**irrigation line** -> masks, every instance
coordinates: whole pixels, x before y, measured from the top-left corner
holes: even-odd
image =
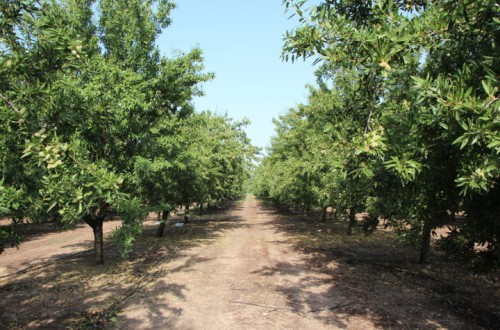
[[[108,316],[108,312],[116,308],[142,289],[157,279],[157,275],[161,274],[165,266],[163,266],[158,270],[152,273],[149,273],[149,270],[152,270],[168,257],[173,258],[177,253],[179,249],[176,247],[167,252],[156,259],[154,263],[149,268],[148,271],[143,274],[136,283],[134,287],[125,294],[119,299],[113,302],[106,307],[102,310],[99,317],[92,323],[97,324],[104,320]],[[145,281],[148,276],[149,280]]]
[[[296,310],[296,309],[284,307],[280,307],[264,305],[246,302],[229,300],[228,302],[253,306],[265,308],[269,309],[269,312],[271,312],[279,310],[284,310],[289,311],[296,312],[300,314],[314,313],[323,311],[327,310],[331,310],[348,306],[352,305],[356,302],[351,302],[343,304],[340,304],[328,307],[320,308],[311,310],[304,312]]]
[[[68,255],[52,260],[48,260],[47,262],[43,263],[40,265],[32,265],[20,270],[13,273],[8,274],[0,276],[0,279],[10,277],[17,275],[22,274],[41,269],[60,262],[64,260],[66,260],[75,258],[88,254],[90,254],[94,251],[90,250],[89,250],[78,252]]]
[[[349,302],[351,303],[340,304],[328,307],[322,308],[317,309],[308,311],[305,313],[311,313],[320,312],[326,310],[331,310],[335,309],[349,306],[355,304],[355,302]]]
[[[372,267],[380,268],[390,273],[400,280],[402,283],[411,288],[415,288],[411,285],[422,287],[426,289],[430,290],[436,293],[442,294],[443,291],[453,291],[454,287],[444,281],[435,278],[429,274],[412,272],[408,270],[396,267],[380,264],[375,263],[354,258],[348,257],[348,261],[358,263],[365,264]],[[404,279],[399,275],[397,273],[407,274],[417,278],[419,278],[437,283],[442,286],[442,289],[436,289],[414,281]],[[418,288],[417,291],[422,292]]]
[[[296,310],[291,308],[281,307],[270,306],[252,303],[246,302],[229,300],[228,302],[237,304],[241,304],[259,307],[270,309],[274,311],[277,310],[281,310],[296,311]]]

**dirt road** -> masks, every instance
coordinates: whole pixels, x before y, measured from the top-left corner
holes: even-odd
[[[255,197],[248,197],[242,205],[233,212],[234,217],[241,219],[238,228],[224,232],[224,236],[218,238],[210,244],[203,244],[184,252],[183,256],[168,265],[166,274],[147,295],[136,295],[118,315],[118,328],[129,329],[326,329],[338,328],[363,329],[373,327],[366,318],[347,317],[342,314],[342,307],[352,304],[350,297],[328,296],[327,292],[333,284],[330,278],[312,268],[308,263],[307,257],[293,250],[288,238],[274,226],[272,214],[262,209]]]

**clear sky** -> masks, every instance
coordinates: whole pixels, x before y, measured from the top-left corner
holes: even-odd
[[[248,118],[252,123],[246,130],[254,145],[265,148],[274,132],[273,119],[284,113],[291,107],[306,100],[307,95],[306,84],[314,83],[314,67],[308,62],[285,63],[280,58],[284,32],[295,27],[295,22],[288,19],[289,14],[285,14],[282,0],[176,0],[177,7],[172,14],[172,24],[160,37],[158,43],[163,54],[169,56],[174,49],[188,51],[197,45],[204,51],[206,70],[215,73],[215,79],[203,85],[206,96],[195,100],[197,111],[209,110],[222,114],[227,112],[228,116],[235,119]]]

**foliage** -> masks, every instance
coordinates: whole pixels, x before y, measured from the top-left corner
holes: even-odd
[[[143,221],[146,217],[148,213],[139,199],[132,199],[130,200],[126,200],[118,205],[118,212],[123,223],[122,226],[114,230],[112,235],[113,239],[117,245],[123,258],[127,257],[131,250],[136,236],[142,232],[143,226]]]
[[[148,143],[148,152],[142,156],[135,157],[133,177],[135,188],[146,200],[152,212],[168,211],[177,205],[190,205],[195,202],[200,203],[212,201],[219,201],[236,198],[242,194],[243,184],[249,173],[249,165],[256,151],[250,144],[243,130],[248,121],[235,122],[224,116],[216,115],[210,112],[201,112],[179,120],[159,122],[157,126],[151,129],[153,138]]]
[[[290,111],[277,122],[277,135],[256,176],[257,191],[261,196],[273,198],[283,204],[297,205],[296,194],[290,194],[290,188],[297,187],[300,202],[308,201],[314,207],[332,206],[342,212],[347,210],[368,211],[371,219],[382,216],[403,235],[421,246],[420,262],[426,262],[432,230],[458,211],[464,211],[468,220],[452,238],[467,237],[467,247],[473,252],[475,244],[479,244],[498,259],[498,203],[494,202],[500,181],[498,141],[500,137],[498,90],[498,5],[488,0],[469,2],[431,1],[324,1],[309,5],[308,1],[284,0],[285,7],[299,16],[300,26],[286,34],[282,57],[286,60],[312,57],[321,65],[317,72],[318,88],[311,87],[308,103]],[[475,257],[481,257],[481,253],[471,253]],[[318,192],[311,199],[310,191]],[[300,172],[292,169],[305,168]]]
[[[213,74],[204,72],[202,51],[196,48],[186,54],[180,53],[172,58],[162,56],[156,46],[156,38],[170,23],[169,13],[176,6],[168,0],[135,1],[110,1],[106,0],[24,1],[3,1],[0,10],[0,157],[2,164],[0,207],[2,215],[12,218],[14,224],[23,221],[52,221],[68,229],[83,220],[93,228],[96,244],[96,261],[102,264],[102,225],[107,213],[119,210],[123,225],[113,235],[124,256],[130,251],[135,234],[140,233],[144,210],[170,209],[178,204],[188,204],[198,200],[197,191],[218,190],[217,198],[233,196],[246,176],[245,167],[251,154],[249,144],[240,129],[242,124],[232,123],[229,119],[215,116],[205,122],[198,120],[205,115],[194,115],[192,97],[204,95],[199,84],[213,78]],[[210,136],[203,125],[219,121],[217,129],[225,129],[232,144],[219,150],[214,144],[224,144],[221,133]],[[0,231],[1,242],[17,244],[17,238],[11,227],[1,226]],[[200,162],[200,156],[218,152],[231,152],[228,160]],[[208,187],[209,178],[201,174],[209,164],[217,174],[217,184]],[[192,143],[197,149],[185,148]]]

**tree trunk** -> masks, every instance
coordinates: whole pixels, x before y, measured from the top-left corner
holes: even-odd
[[[353,230],[356,224],[356,211],[355,207],[351,207],[349,211],[349,225],[347,233],[349,236],[353,234]]]
[[[107,206],[104,202],[100,202],[98,207],[94,207],[89,214],[85,215],[82,220],[86,223],[93,229],[94,237],[94,244],[95,260],[96,264],[104,264],[104,249],[103,242],[104,244],[103,229],[103,222],[106,217],[107,213]]]
[[[449,219],[453,224],[456,220],[456,211],[454,208],[450,210],[450,215]]]
[[[104,262],[104,257],[103,236],[103,223],[104,217],[98,217],[95,221],[93,229],[94,237],[95,256],[95,260],[96,264],[103,264]]]
[[[189,223],[189,212],[190,206],[188,205],[185,206],[184,219],[184,223],[187,224]]]
[[[326,223],[324,222],[326,222],[327,214],[327,207],[324,207],[322,210],[322,222]]]
[[[163,210],[162,214],[162,218],[160,222],[159,226],[156,233],[156,237],[163,237],[165,227],[170,211],[168,210]]]
[[[199,205],[199,215],[201,216],[203,213],[203,202],[200,202]]]
[[[427,219],[425,221],[424,219],[424,224],[422,233],[421,244],[419,263],[423,264],[427,262],[428,256],[430,249],[432,227],[432,222],[428,219]]]

